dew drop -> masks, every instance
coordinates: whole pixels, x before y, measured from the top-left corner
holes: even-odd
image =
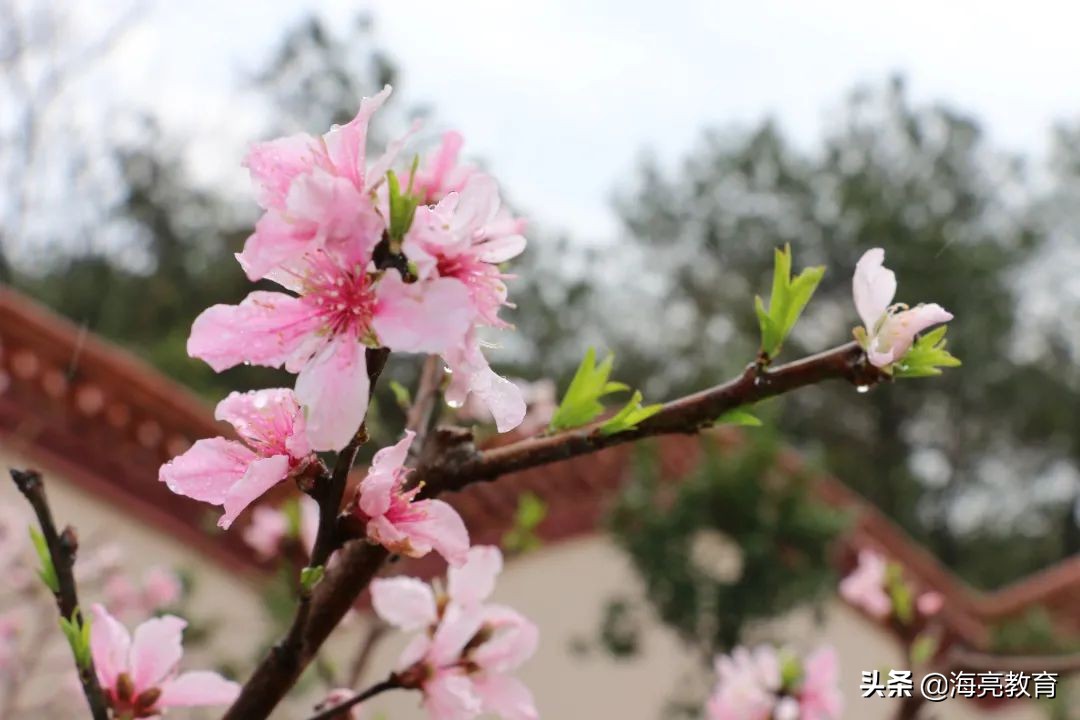
[[[856,389],[858,393],[863,394],[867,393],[869,391],[870,387],[867,385],[859,385]]]
[[[463,402],[458,400],[447,400],[447,405],[454,409],[459,409],[463,406]]]

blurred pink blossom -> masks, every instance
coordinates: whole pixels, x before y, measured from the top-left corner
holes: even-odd
[[[507,720],[535,720],[538,715],[530,690],[511,673],[535,653],[539,638],[537,627],[511,608],[484,602],[493,590],[496,577],[502,568],[502,554],[490,545],[470,548],[466,562],[461,568],[449,568],[445,594],[414,578],[402,577],[374,580],[371,586],[372,602],[377,613],[386,621],[404,630],[419,633],[405,649],[398,661],[398,676],[414,680],[424,694],[424,706],[431,720],[466,720],[488,713]]]
[[[184,620],[170,615],[148,620],[137,627],[133,635],[100,604],[92,606],[93,616],[90,645],[97,676],[115,716],[145,718],[158,715],[169,708],[223,705],[231,703],[239,694],[240,686],[213,672],[201,671],[177,673],[182,654],[182,632],[187,624]]]
[[[952,320],[953,316],[937,304],[921,304],[911,308],[900,305],[892,305],[897,289],[895,274],[884,266],[884,249],[874,248],[866,251],[857,263],[853,279],[853,289],[854,301],[866,333],[865,349],[869,360],[875,366],[884,368],[900,360],[912,345],[916,335],[930,327]]]

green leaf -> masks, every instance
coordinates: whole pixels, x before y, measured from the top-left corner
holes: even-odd
[[[760,296],[755,297],[755,312],[757,316],[761,333],[761,350],[770,359],[776,356],[786,338],[794,327],[823,277],[825,270],[823,266],[806,268],[795,278],[791,277],[792,256],[790,245],[786,244],[784,248],[775,250],[775,258],[773,284],[768,309]]]
[[[946,350],[947,341],[945,339],[947,325],[942,326],[919,337],[912,346],[899,361],[893,364],[891,369],[894,377],[902,377],[911,378],[935,376],[940,375],[943,367],[957,367],[961,366],[961,361]]]
[[[502,545],[507,552],[518,554],[534,550],[541,546],[541,541],[535,530],[547,515],[547,505],[541,498],[531,493],[525,493],[519,497],[513,525],[503,538]]]
[[[741,408],[735,408],[724,413],[717,419],[715,424],[727,424],[758,427],[762,425],[762,421],[757,417],[748,411],[740,407]]]
[[[301,590],[306,593],[310,593],[319,582],[321,581],[325,574],[325,569],[323,565],[312,567],[306,567],[301,570],[300,577]]]
[[[612,393],[625,391],[629,389],[625,384],[609,381],[614,359],[612,355],[608,355],[600,365],[596,366],[596,353],[594,348],[589,348],[586,353],[549,424],[549,430],[556,431],[583,426],[594,420],[605,410],[599,399]]]
[[[84,619],[80,609],[76,608],[70,619],[61,617],[59,621],[60,628],[67,639],[78,667],[84,670],[89,668],[91,662],[90,641],[90,619]]]
[[[640,391],[635,390],[629,402],[617,413],[600,426],[599,431],[602,435],[609,435],[614,434],[635,428],[641,422],[655,414],[662,408],[662,404],[654,404],[646,406],[641,406],[642,396]]]
[[[914,620],[915,612],[914,597],[911,589],[903,577],[903,569],[898,563],[888,563],[886,571],[886,590],[892,600],[894,612],[898,620],[905,625],[909,624]]]
[[[408,388],[395,380],[391,380],[389,386],[394,396],[397,403],[402,410],[408,411],[412,403],[411,394]]]
[[[911,664],[914,666],[922,665],[929,661],[937,653],[939,646],[938,638],[934,635],[924,632],[917,636],[911,646],[909,654]]]
[[[59,582],[55,567],[45,539],[39,530],[32,526],[29,529],[30,536],[40,563],[40,568],[38,574],[43,583],[55,594],[59,592]]]
[[[409,185],[405,192],[401,192],[400,184],[395,173],[391,170],[387,173],[389,208],[390,214],[388,232],[392,251],[396,252],[400,251],[400,244],[411,225],[417,208],[420,203],[420,199],[412,193],[412,178],[410,174]]]

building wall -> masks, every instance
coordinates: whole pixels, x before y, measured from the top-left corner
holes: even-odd
[[[605,599],[626,593],[640,598],[640,587],[624,555],[605,538],[597,536],[551,546],[514,561],[504,570],[493,600],[513,606],[539,624],[542,631],[540,652],[522,669],[521,678],[531,687],[538,701],[541,717],[556,720],[657,720],[666,700],[693,669],[695,659],[688,656],[673,635],[655,623],[645,633],[641,657],[618,663],[600,651],[579,655],[570,649],[577,639],[595,637]],[[823,624],[816,623],[813,612],[803,611],[756,630],[755,634],[776,636],[801,649],[810,649],[826,641],[836,646],[840,656],[843,690],[849,701],[844,720],[892,720],[895,700],[859,698],[860,671],[881,668],[905,669],[906,662],[888,637],[838,601],[827,606]],[[370,706],[384,712],[387,720],[422,720],[414,694],[383,695]],[[394,636],[379,648],[364,684],[381,679],[381,670],[392,667],[404,640]],[[937,705],[937,718],[965,720],[988,717],[984,709],[959,701]],[[1042,709],[1029,704],[1013,704],[990,715],[997,720],[1045,720]],[[366,717],[379,718],[377,711]]]
[[[693,677],[695,659],[687,655],[676,639],[656,622],[643,633],[643,652],[635,659],[619,663],[595,647],[583,653],[572,648],[595,637],[605,600],[625,594],[641,597],[635,575],[624,556],[606,538],[595,536],[547,547],[510,563],[501,578],[493,600],[513,606],[538,623],[542,631],[540,652],[520,674],[536,695],[542,717],[558,720],[652,720],[659,717],[666,699]],[[213,631],[206,647],[189,658],[191,665],[222,660],[241,667],[248,665],[269,630],[256,579],[232,573],[152,527],[55,476],[47,474],[48,490],[59,524],[76,523],[84,546],[116,541],[127,549],[129,565],[135,575],[155,564],[194,571],[199,576],[190,607],[193,617],[213,619]],[[810,612],[799,612],[758,630],[762,636],[774,634],[803,649],[830,641],[840,652],[843,689],[850,700],[846,720],[884,720],[893,716],[892,700],[858,700],[861,669],[904,668],[905,662],[889,638],[840,603],[830,603],[820,624]],[[370,705],[391,720],[419,720],[424,717],[415,694],[383,695]],[[339,669],[346,667],[359,644],[365,620],[360,619],[343,628],[333,640],[328,656]],[[393,666],[406,637],[392,634],[378,647],[361,684],[375,681]],[[938,706],[940,717],[963,720],[985,717],[982,709],[955,701]],[[1015,704],[993,715],[1000,720],[1034,720],[1045,717],[1036,706]],[[281,719],[303,717],[309,700],[294,702],[274,716]],[[0,503],[25,504],[10,482],[0,482]],[[26,466],[25,460],[0,447],[0,468]],[[379,718],[377,711],[364,719]],[[195,716],[176,712],[178,718]]]

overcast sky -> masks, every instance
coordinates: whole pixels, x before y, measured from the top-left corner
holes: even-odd
[[[609,201],[614,188],[627,180],[645,148],[670,163],[689,150],[705,125],[748,125],[770,114],[799,142],[808,146],[820,135],[847,90],[860,81],[881,81],[894,71],[904,72],[917,99],[944,99],[984,120],[994,142],[1009,149],[1039,153],[1052,121],[1080,115],[1080,58],[1075,40],[1080,10],[1063,2],[979,3],[760,0],[754,3],[701,0],[628,1],[598,0],[411,2],[402,1],[332,2],[188,0],[156,4],[118,50],[116,89],[152,106],[170,125],[203,139],[198,163],[238,176],[235,142],[250,130],[234,91],[243,73],[259,68],[283,30],[312,8],[341,22],[367,8],[374,16],[377,39],[401,69],[400,89],[407,103],[431,104],[440,123],[464,132],[468,150],[485,158],[517,204],[546,225],[570,230],[582,237],[611,237],[617,228]]]

